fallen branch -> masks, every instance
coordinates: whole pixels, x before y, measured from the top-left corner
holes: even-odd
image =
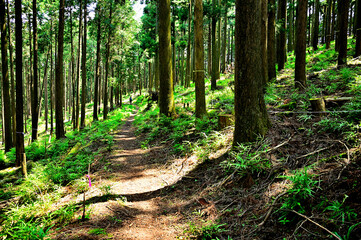
[[[266,153],[277,149],[288,143],[292,138],[292,136],[290,137],[284,142],[272,148],[268,149],[265,151]]]
[[[263,226],[268,219],[271,213],[272,212],[275,205],[278,199],[285,195],[288,192],[285,192],[281,194],[276,197],[267,213],[264,220],[258,225],[259,227]]]
[[[297,157],[296,159],[299,159],[307,157],[315,154],[328,149],[331,147],[324,147],[326,148],[322,148],[307,154]]]
[[[326,231],[336,238],[337,239],[342,240],[342,239],[332,232],[323,226],[312,220],[306,216],[294,210],[292,210],[290,211],[304,218],[317,226]]]

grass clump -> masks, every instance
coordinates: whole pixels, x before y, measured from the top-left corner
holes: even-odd
[[[318,187],[319,182],[318,180],[314,180],[312,176],[307,172],[307,168],[302,169],[304,170],[296,171],[293,175],[283,177],[291,182],[291,187],[287,191],[287,196],[285,200],[280,209],[282,213],[279,221],[285,224],[291,220],[286,219],[291,210],[297,211],[301,213],[305,213],[305,201],[308,199],[313,197],[315,191]]]
[[[232,156],[221,164],[226,171],[231,172],[237,172],[240,176],[244,176],[248,174],[256,174],[265,172],[271,168],[271,164],[269,159],[263,157],[263,153],[267,152],[268,147],[267,143],[261,140],[256,143],[258,144],[250,143],[246,143],[240,144],[234,148],[236,149],[229,154]]]

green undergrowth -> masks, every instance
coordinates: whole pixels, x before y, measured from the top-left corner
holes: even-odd
[[[8,177],[13,172],[3,170],[0,174],[1,187],[0,192],[0,200],[14,199],[7,208],[4,209],[0,219],[2,227],[0,233],[0,238],[13,239],[45,239],[50,229],[54,226],[60,226],[65,225],[72,220],[78,208],[74,205],[69,205],[53,210],[52,205],[65,194],[61,186],[71,185],[74,189],[79,189],[79,182],[84,182],[87,187],[87,181],[83,176],[91,170],[90,166],[96,155],[100,155],[102,150],[106,152],[111,150],[113,143],[113,138],[111,133],[117,129],[135,108],[134,106],[125,105],[122,109],[117,109],[109,113],[108,119],[104,121],[93,122],[80,131],[67,131],[66,138],[58,140],[54,138],[49,141],[49,135],[40,136],[37,142],[35,142],[26,147],[26,154],[27,158],[30,162],[28,176],[26,179],[22,179],[19,173],[14,173],[12,177]],[[7,161],[12,164],[15,161],[14,150],[7,155]],[[90,115],[88,121],[90,122]]]
[[[232,111],[230,106],[233,101],[233,92],[227,85],[230,79],[222,81],[220,86],[227,86],[227,94],[221,94],[224,93],[222,89],[212,92],[207,88],[206,92],[210,97],[206,97],[208,105],[211,103],[218,106],[208,110],[208,115],[201,119],[196,119],[194,112],[195,106],[194,97],[194,93],[190,88],[176,87],[175,96],[176,111],[177,116],[173,118],[163,116],[159,116],[159,109],[156,103],[149,103],[148,98],[144,95],[138,97],[135,103],[139,105],[140,109],[139,113],[135,118],[135,124],[137,127],[137,134],[145,134],[145,139],[142,143],[142,148],[148,148],[157,143],[162,142],[171,142],[173,153],[183,155],[190,154],[198,149],[206,150],[205,147],[213,136],[217,134],[217,120],[218,114]],[[204,153],[198,153],[206,157]]]
[[[225,195],[236,196],[234,201],[243,203],[230,207],[232,200],[227,199],[222,215],[216,222],[205,227],[196,220],[190,222],[184,233],[192,239],[211,239],[215,236],[221,236],[225,239],[232,235],[232,231],[239,233],[239,229],[248,228],[250,232],[258,232],[256,222],[260,223],[267,211],[271,208],[270,222],[283,230],[285,234],[294,230],[294,235],[298,237],[308,233],[296,228],[305,219],[300,216],[315,216],[316,220],[328,227],[339,239],[353,239],[360,230],[360,217],[357,210],[352,206],[359,206],[345,194],[346,190],[341,187],[335,187],[338,192],[327,190],[327,179],[322,171],[330,171],[328,177],[348,183],[355,180],[341,176],[346,167],[343,163],[352,149],[360,145],[361,111],[361,69],[358,64],[337,68],[337,54],[333,41],[329,50],[323,45],[316,51],[309,47],[307,51],[307,87],[303,92],[294,88],[294,72],[295,56],[289,52],[285,70],[278,74],[278,78],[265,88],[265,100],[273,126],[272,127],[274,136],[266,136],[253,143],[244,143],[231,149],[232,127],[218,130],[217,123],[218,116],[222,114],[234,114],[234,75],[224,76],[217,82],[219,89],[210,92],[210,81],[206,78],[206,99],[208,115],[205,119],[195,120],[195,107],[194,84],[189,89],[175,85],[176,118],[160,117],[157,103],[149,104],[146,93],[137,99],[137,103],[140,107],[140,113],[136,117],[135,123],[138,134],[144,135],[143,148],[148,148],[162,144],[168,144],[173,153],[180,156],[196,154],[200,162],[207,162],[211,168],[221,169],[222,175],[215,178],[222,180],[214,186],[230,185],[225,188],[219,188],[218,193],[207,196],[211,199],[217,200],[217,194],[223,197],[217,201],[223,202]],[[347,97],[351,98],[343,103],[326,102],[326,110],[330,112],[322,116],[312,113],[310,99],[319,98],[339,98]],[[268,206],[260,211],[263,215],[248,212],[253,206],[242,205],[250,199],[237,195],[240,191],[247,195],[247,191],[255,192],[252,196],[255,202],[267,201],[259,205]],[[263,192],[256,191],[270,180],[284,184],[279,194],[270,198]],[[212,165],[213,156],[219,149],[226,149],[227,155],[218,163]],[[240,190],[247,179],[251,179],[251,190]],[[338,168],[324,170],[325,163],[334,164]],[[354,40],[349,39],[349,49],[354,49]],[[218,232],[209,238],[208,230]],[[352,59],[353,50],[350,50],[348,60]],[[234,226],[229,228],[222,223],[227,223]],[[350,160],[352,164],[355,160],[351,155]],[[234,191],[228,190],[235,185]],[[322,234],[325,238],[332,235]],[[226,215],[233,216],[227,219]],[[206,218],[200,213],[202,219]]]

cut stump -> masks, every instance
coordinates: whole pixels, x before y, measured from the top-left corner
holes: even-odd
[[[323,98],[313,98],[315,99],[310,99],[311,107],[312,107],[312,111],[313,111],[317,112],[314,114],[320,116],[324,116],[326,115],[326,111],[325,102]]]
[[[234,121],[234,116],[230,114],[225,114],[223,115],[219,115],[218,118],[218,129],[220,130],[225,128],[226,127],[233,125]]]

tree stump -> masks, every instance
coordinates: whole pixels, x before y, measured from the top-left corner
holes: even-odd
[[[315,99],[310,99],[311,107],[312,107],[312,111],[318,112],[316,113],[314,114],[320,116],[324,116],[326,115],[325,111],[326,112],[325,102],[323,98],[313,98]]]
[[[218,129],[220,130],[226,127],[231,126],[234,122],[234,116],[230,114],[226,114],[222,115],[219,115],[218,118]]]

